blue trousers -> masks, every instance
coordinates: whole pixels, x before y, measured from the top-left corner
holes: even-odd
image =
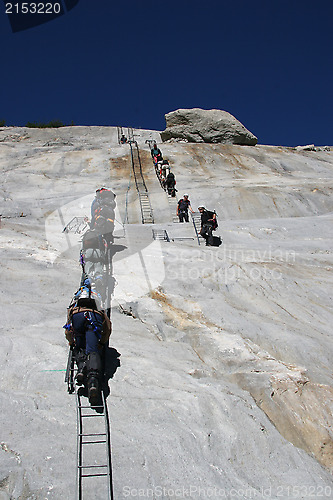
[[[98,343],[101,337],[102,329],[103,319],[100,314],[93,312],[80,312],[73,315],[72,322],[76,347],[79,349],[84,349],[87,355],[92,352],[99,353],[98,347]]]

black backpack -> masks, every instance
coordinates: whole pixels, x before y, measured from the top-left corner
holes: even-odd
[[[100,244],[99,236],[97,232],[93,230],[90,229],[85,232],[82,239],[82,249],[93,248],[99,248]]]

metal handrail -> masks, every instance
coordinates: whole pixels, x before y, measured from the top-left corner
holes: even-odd
[[[121,138],[123,134],[123,127],[121,126],[117,126],[118,138],[118,144],[122,143],[121,142]]]

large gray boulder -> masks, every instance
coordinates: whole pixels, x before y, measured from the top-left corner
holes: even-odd
[[[162,140],[166,141],[171,139],[182,140],[199,143],[219,143],[245,145],[257,145],[257,138],[240,123],[236,118],[226,111],[218,110],[204,110],[197,107],[192,109],[179,109],[165,115],[166,121],[166,128],[161,134]]]

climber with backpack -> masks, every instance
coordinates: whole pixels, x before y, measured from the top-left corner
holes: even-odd
[[[91,208],[91,218],[90,227],[96,231],[99,235],[103,235],[107,242],[109,244],[113,243],[113,235],[115,215],[115,201],[116,195],[109,189],[103,187],[95,191],[96,195],[92,203]]]
[[[156,164],[160,161],[163,161],[162,153],[160,149],[158,148],[156,142],[155,144],[154,142],[153,147],[151,150],[151,155],[153,159],[154,165],[158,165]]]
[[[170,197],[175,197],[176,195],[176,190],[175,188],[176,182],[174,174],[170,171],[166,178],[165,184],[168,195],[172,196]]]
[[[109,189],[103,187],[96,190],[96,194],[91,206],[91,227],[94,227],[94,221],[96,214],[101,207],[108,207],[109,209],[114,211],[115,207],[115,201],[116,195]]]
[[[87,388],[89,401],[92,405],[96,405],[100,396],[102,377],[102,364],[101,355],[104,349],[108,344],[112,329],[110,320],[104,310],[100,309],[100,298],[97,293],[92,290],[91,284],[89,278],[85,278],[81,286],[74,296],[67,310],[67,321],[65,326],[64,324],[65,334],[68,341],[78,368],[75,382],[79,385],[85,384]]]
[[[200,234],[206,241],[206,246],[214,246],[214,238],[211,232],[216,230],[218,226],[217,219],[215,211],[208,211],[203,205],[199,205],[198,209],[201,215],[201,225]]]

